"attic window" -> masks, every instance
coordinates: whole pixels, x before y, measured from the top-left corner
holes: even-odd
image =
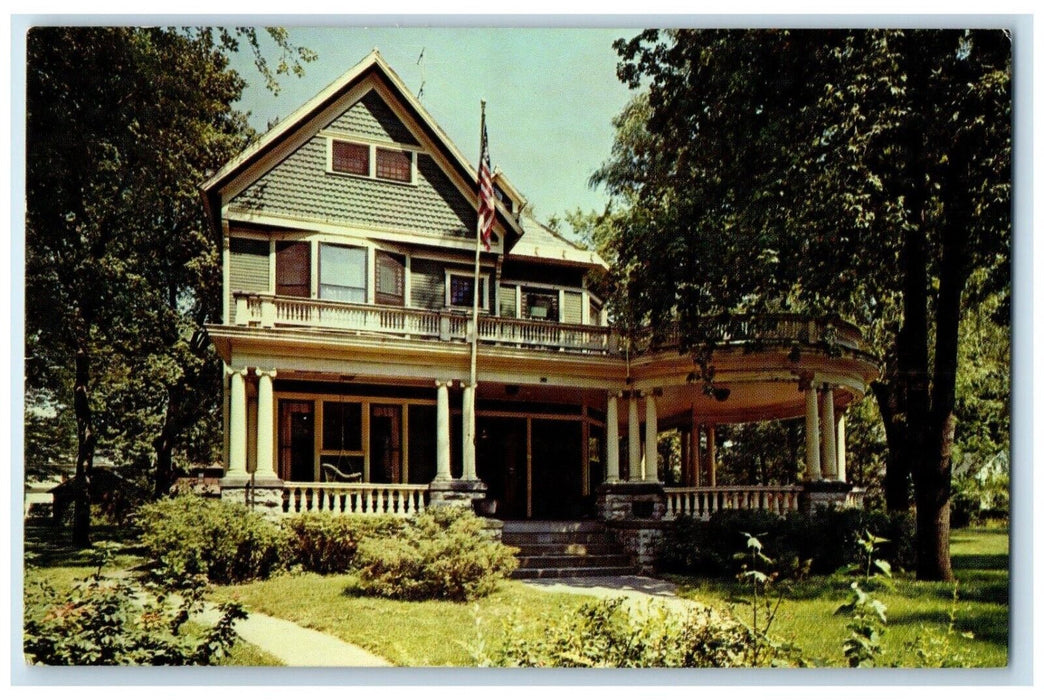
[[[360,143],[330,138],[329,168],[330,172],[361,176],[381,180],[405,183],[413,183],[415,152],[409,149],[384,147],[373,144]]]
[[[333,141],[332,170],[338,172],[369,176],[370,171],[370,148],[364,144],[358,144],[342,141]]]

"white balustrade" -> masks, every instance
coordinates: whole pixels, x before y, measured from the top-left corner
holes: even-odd
[[[305,513],[328,512],[338,514],[408,516],[426,511],[428,503],[428,485],[324,482],[285,482],[283,486],[283,510],[286,515]]]
[[[715,487],[668,487],[664,489],[666,500],[665,519],[673,519],[683,516],[706,520],[713,514],[722,510],[762,510],[781,515],[799,508],[798,498],[802,490],[802,486],[717,486]]]

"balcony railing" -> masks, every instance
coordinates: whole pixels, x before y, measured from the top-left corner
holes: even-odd
[[[241,326],[278,327],[304,327],[406,338],[420,338],[464,342],[468,339],[469,315],[458,311],[424,309],[347,303],[250,293],[236,293],[234,323]],[[856,350],[861,350],[862,337],[858,328],[844,321],[816,319],[796,314],[763,314],[707,318],[699,330],[700,337],[721,345],[759,343],[800,343],[810,345],[826,344]],[[608,327],[487,316],[479,317],[478,336],[481,343],[589,354],[616,354],[627,345],[618,332]],[[639,333],[632,344],[634,354],[675,348],[680,344],[678,327],[673,324],[661,329],[647,329]]]

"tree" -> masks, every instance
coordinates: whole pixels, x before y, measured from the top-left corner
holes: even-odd
[[[52,397],[72,403],[75,418],[77,496],[74,518],[74,542],[89,544],[89,482],[99,438],[150,434],[157,460],[157,485],[170,478],[169,455],[179,437],[213,407],[218,392],[206,382],[219,371],[200,334],[202,324],[214,317],[218,278],[217,243],[209,238],[197,189],[208,173],[238,152],[251,136],[243,115],[230,108],[243,89],[244,80],[228,67],[227,55],[244,40],[255,53],[257,67],[271,84],[276,74],[300,71],[300,61],[312,60],[312,53],[290,46],[283,30],[269,30],[269,36],[283,52],[274,72],[263,58],[256,30],[77,27],[32,29],[27,40],[26,379],[28,389],[48,388]]]
[[[996,293],[1007,296],[1010,237],[1011,48],[1009,35],[1000,31],[768,31],[679,30],[645,32],[629,41],[617,41],[620,79],[646,91],[619,117],[613,157],[595,175],[626,211],[613,231],[611,249],[624,266],[623,282],[629,302],[654,325],[676,317],[690,349],[701,347],[699,317],[710,314],[779,310],[845,315],[861,325],[883,364],[882,377],[872,386],[885,427],[888,445],[886,491],[890,508],[905,508],[906,476],[912,474],[917,512],[918,577],[926,579],[950,579],[948,506],[962,297],[972,272],[981,271]]]

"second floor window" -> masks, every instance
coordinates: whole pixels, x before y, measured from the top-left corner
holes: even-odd
[[[319,298],[347,302],[363,303],[367,302],[367,249],[329,244],[321,244],[319,250]]]
[[[449,296],[449,305],[455,307],[463,307],[472,308],[474,301],[473,291],[474,285],[474,277],[467,275],[455,275],[450,275]],[[479,309],[487,309],[486,296],[486,278],[480,278]]]

